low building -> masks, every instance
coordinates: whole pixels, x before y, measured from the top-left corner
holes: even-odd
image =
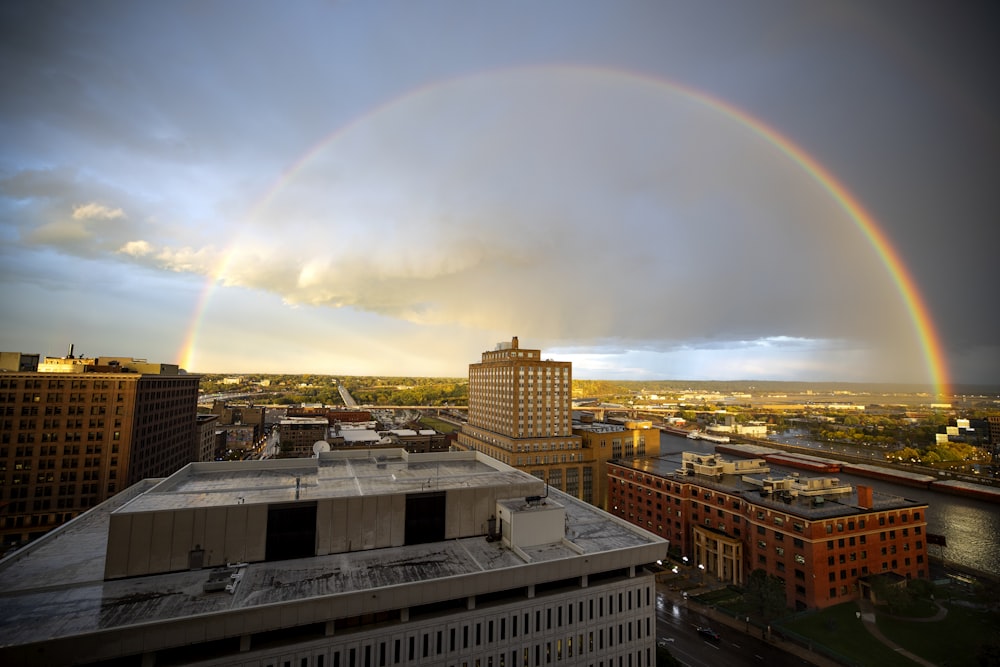
[[[614,459],[641,457],[657,457],[660,452],[660,431],[652,427],[652,421],[625,419],[618,423],[598,422],[573,422],[573,433],[580,437],[584,454],[584,464],[595,471],[589,476],[593,479],[593,496],[587,499],[602,509],[608,510],[608,479],[605,466],[608,461]]]
[[[40,358],[38,353],[29,354],[14,352],[0,352],[0,372],[4,371],[23,372],[37,372]]]
[[[164,480],[145,480],[0,562],[4,612],[0,617],[0,664],[156,664],[332,667],[336,665],[458,665],[627,664],[650,667],[655,664],[655,577],[645,566],[666,556],[665,540],[545,485],[538,479],[476,452],[410,454],[401,450],[381,450],[376,458],[364,452],[327,452],[314,459],[195,463]]]
[[[280,421],[277,427],[279,436],[281,457],[309,457],[314,455],[313,446],[318,442],[328,440],[329,421],[324,417],[289,417]]]
[[[447,437],[433,429],[393,429],[386,432],[385,436],[394,448],[401,448],[411,453],[423,453],[448,451],[449,445]]]
[[[907,578],[928,578],[926,504],[882,493],[867,486],[852,487],[833,477],[801,477],[797,474],[772,473],[764,459],[726,461],[717,455],[684,452],[681,466],[658,457],[609,462],[609,512],[670,540],[676,552],[721,581],[742,586],[752,570],[761,569],[785,582],[787,605],[799,609],[822,608],[856,598],[862,593],[859,582],[869,575],[892,572]]]
[[[201,462],[214,461],[216,457],[218,415],[210,414],[198,414],[196,418],[198,431],[198,444],[193,461]]]

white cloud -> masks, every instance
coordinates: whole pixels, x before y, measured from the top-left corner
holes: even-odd
[[[86,204],[74,206],[72,216],[73,220],[111,220],[125,217],[124,211],[120,208],[112,208],[95,202],[91,202]]]
[[[148,255],[153,252],[153,248],[151,244],[143,240],[136,241],[129,241],[119,249],[119,252],[125,254],[135,257],[140,257]]]

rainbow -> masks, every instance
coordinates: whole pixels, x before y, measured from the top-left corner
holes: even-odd
[[[792,141],[761,120],[741,109],[706,93],[672,81],[641,73],[602,67],[560,65],[530,67],[504,71],[542,71],[580,73],[618,78],[654,86],[682,96],[726,117],[758,136],[795,163],[835,200],[869,242],[881,260],[904,303],[922,350],[928,375],[937,395],[946,397],[950,391],[948,368],[943,346],[926,303],[916,282],[887,236],[875,219],[853,195],[817,160]],[[249,218],[261,210],[315,157],[360,123],[386,109],[466,80],[497,73],[487,72],[437,81],[409,91],[374,108],[332,131],[299,157],[250,209]],[[193,368],[198,330],[212,292],[221,283],[238,243],[238,238],[223,255],[219,267],[210,274],[195,307],[192,320],[179,355],[185,368]]]

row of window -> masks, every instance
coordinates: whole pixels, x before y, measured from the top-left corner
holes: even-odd
[[[106,380],[90,380],[76,379],[72,380],[56,379],[43,380],[39,379],[0,378],[0,389],[15,389],[19,388],[28,389],[62,389],[66,387],[73,389],[86,389],[90,388],[100,390],[112,389],[117,381],[117,389],[124,389],[127,381],[121,380],[116,381]]]

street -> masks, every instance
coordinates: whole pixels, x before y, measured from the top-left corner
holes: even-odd
[[[681,599],[675,599],[658,590],[657,597],[657,641],[684,665],[692,667],[741,667],[749,665],[767,665],[771,667],[792,667],[812,664],[756,637],[734,629],[718,620],[719,612],[701,607],[696,603]],[[696,627],[710,627],[720,635],[720,641],[707,640],[697,633]],[[759,629],[750,626],[752,633],[760,633]]]

